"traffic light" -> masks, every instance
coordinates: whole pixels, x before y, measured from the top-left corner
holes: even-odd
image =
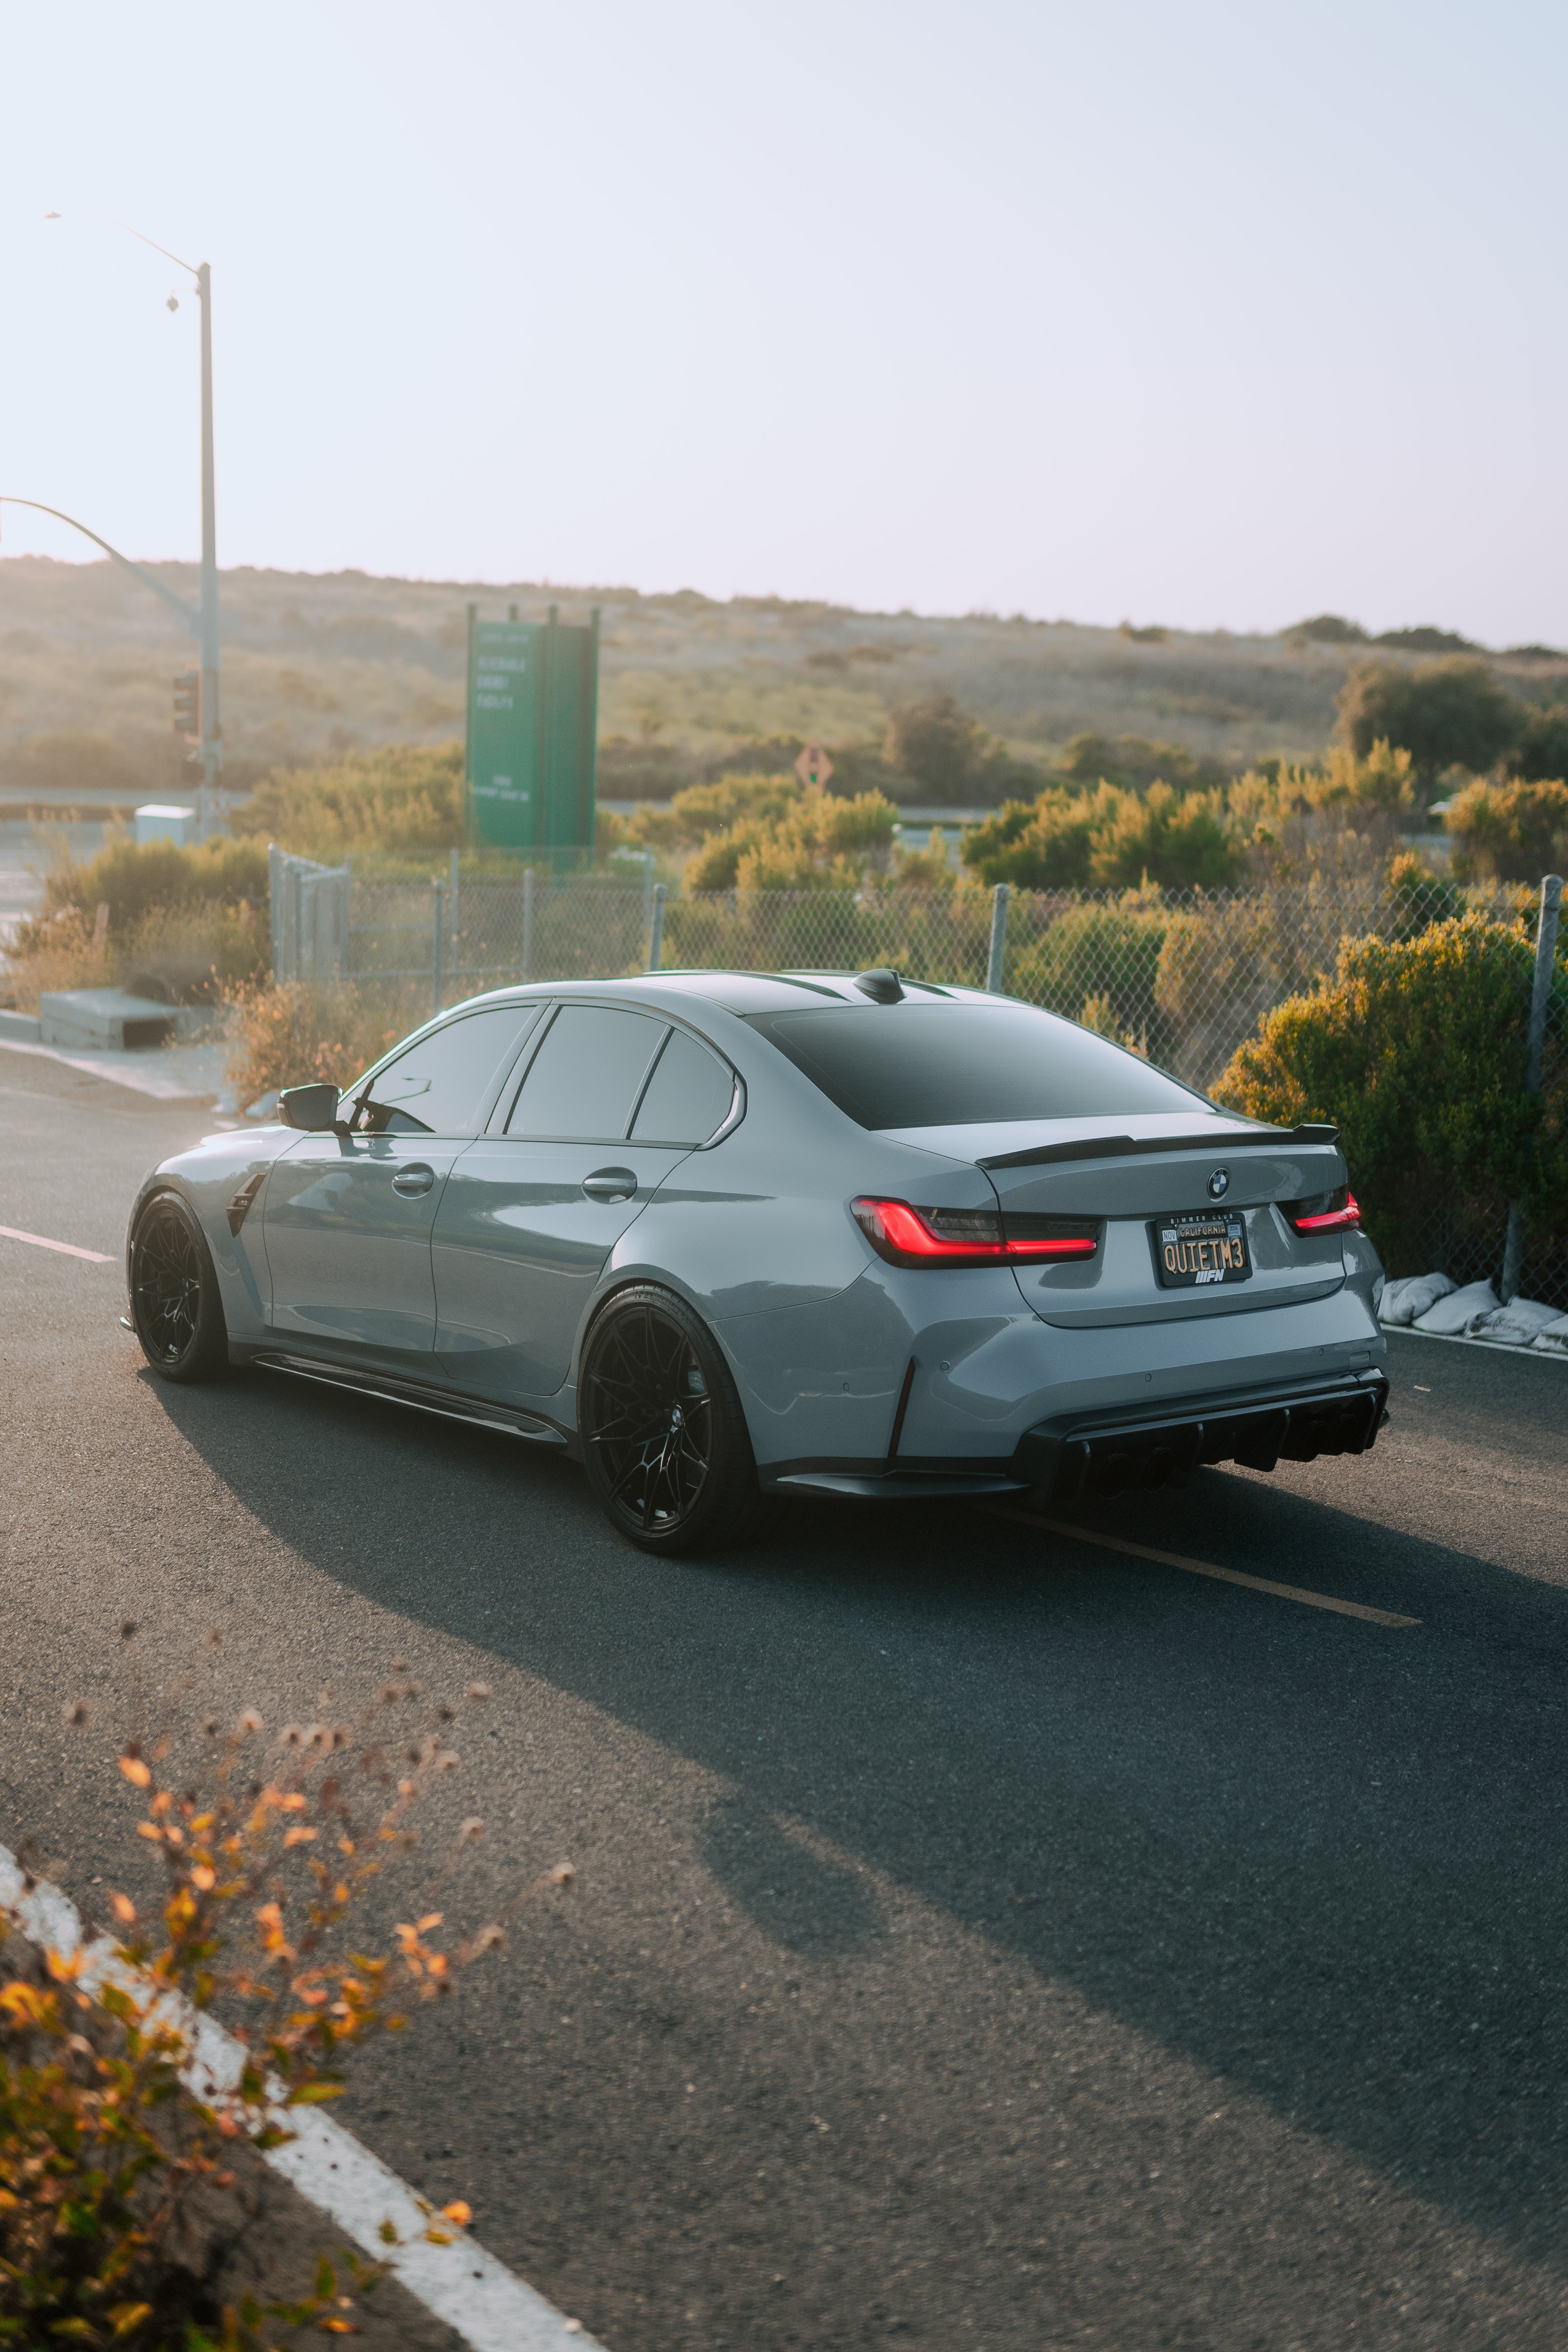
[[[195,670],[188,670],[175,675],[174,685],[174,730],[189,743],[200,741],[200,673]]]

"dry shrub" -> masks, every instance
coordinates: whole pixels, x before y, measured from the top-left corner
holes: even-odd
[[[5,961],[3,992],[15,1009],[37,1013],[41,994],[115,986],[149,1000],[175,1005],[216,1004],[237,990],[253,984],[267,967],[270,950],[266,918],[248,906],[174,908],[153,907],[120,935],[98,923],[95,911],[68,906],[56,915],[35,918]]]
[[[233,988],[226,997],[230,1009],[230,1051],[226,1073],[236,1099],[244,1106],[268,1093],[294,1084],[322,1082],[345,1087],[416,1024],[401,1006],[383,996],[340,984],[272,982],[269,978]]]
[[[21,1945],[0,1913],[6,1967],[0,1990],[0,2343],[71,2342],[132,2352],[258,2352],[276,2326],[348,2335],[349,2281],[363,2291],[385,2268],[342,2256],[350,2280],[326,2258],[304,2303],[215,2307],[213,2201],[232,2200],[227,2252],[247,2220],[235,2159],[291,2140],[290,2112],[341,2096],[350,2053],[406,2023],[412,2007],[449,1995],[464,1969],[504,1941],[506,1919],[540,1891],[573,1881],[569,1864],[547,1872],[468,1937],[442,1944],[447,1882],[483,1823],[467,1820],[388,1938],[350,1917],[387,1864],[417,1844],[411,1817],[431,1786],[459,1768],[450,1739],[456,1707],[426,1706],[401,1663],[354,1722],[337,1721],[323,1690],[321,1719],[268,1736],[256,1710],[202,1727],[202,1752],[175,1760],[176,1724],[122,1743],[118,1769],[142,1803],[137,1832],[163,1864],[162,1897],[109,1896],[118,1936],[40,1955]],[[239,2048],[223,2080],[195,2058],[199,2019],[219,2013]],[[470,2214],[460,2202],[430,2216],[426,2235],[444,2244]],[[468,1704],[489,1698],[484,1685],[471,1685]]]
[[[118,940],[110,933],[110,959],[117,983],[141,997],[175,1004],[219,1003],[239,987],[255,984],[266,972],[270,961],[270,933],[266,910],[246,903],[237,906],[184,908],[153,908]]]
[[[15,947],[0,963],[0,1003],[29,1015],[38,1013],[40,994],[113,985],[113,975],[103,939],[97,934],[93,919],[73,906],[51,918],[38,918],[26,926],[29,942],[26,953]]]
[[[57,836],[49,846],[41,913],[20,923],[5,961],[3,992],[22,1012],[37,1012],[41,993],[113,985],[165,1003],[216,1003],[229,990],[259,978],[269,960],[266,856],[253,845],[217,841],[188,849],[169,842],[139,845],[113,832],[100,853],[88,860],[75,858],[66,836]]]

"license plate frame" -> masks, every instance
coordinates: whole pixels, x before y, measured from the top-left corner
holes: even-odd
[[[1253,1269],[1244,1214],[1237,1211],[1173,1213],[1152,1220],[1149,1230],[1157,1283],[1166,1290],[1216,1288],[1250,1280]]]

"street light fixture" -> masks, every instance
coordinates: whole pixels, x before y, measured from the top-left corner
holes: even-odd
[[[222,761],[220,711],[220,633],[216,559],[212,371],[210,264],[190,265],[125,222],[103,215],[185,272],[195,280],[200,304],[202,535],[199,611],[196,632],[200,648],[200,729],[198,755],[203,772],[198,830],[205,839]],[[178,298],[171,294],[166,302],[171,311],[178,310]],[[48,221],[63,217],[58,212],[45,215]]]

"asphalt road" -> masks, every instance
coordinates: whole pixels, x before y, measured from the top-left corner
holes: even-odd
[[[5,1486],[0,1837],[33,1833],[81,1900],[136,1867],[110,1734],[123,1680],[117,1622],[137,1616],[151,1674],[170,1682],[202,1624],[226,1627],[214,1703],[308,1717],[321,1681],[352,1696],[399,1654],[432,1691],[485,1677],[495,1701],[466,1724],[460,1802],[489,1822],[472,1890],[474,1917],[519,1874],[570,1856],[581,1885],[526,1916],[507,1949],[367,2063],[343,2118],[428,2195],[469,2198],[481,2238],[616,2352],[730,2347],[1553,2347],[1568,2337],[1568,1895],[1564,1889],[1568,1369],[1396,1337],[1392,1424],[1369,1460],[1200,1475],[1184,1492],[1102,1506],[1084,1526],[1421,1620],[1396,1630],[1200,1578],[951,1506],[886,1511],[797,1504],[747,1556],[657,1567],[619,1546],[571,1469],[495,1440],[255,1374],[199,1391],[162,1387],[120,1328],[120,1271],[0,1241],[0,1479]],[[135,1179],[203,1119],[0,1050],[0,1222],[114,1253]],[[98,1713],[89,1735],[61,1729],[60,1702],[85,1695]]]

